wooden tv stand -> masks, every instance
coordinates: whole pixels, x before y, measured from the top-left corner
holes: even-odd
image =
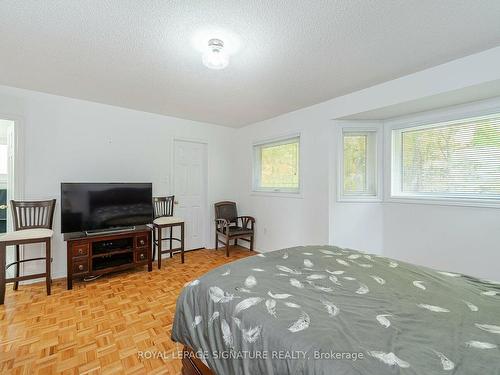
[[[67,241],[67,289],[72,289],[73,279],[95,276],[107,273],[141,266],[148,265],[148,272],[152,271],[152,229],[147,226],[140,226],[132,230],[113,234],[108,233],[99,235],[93,235],[89,236],[84,233],[69,233],[64,235],[64,240]]]

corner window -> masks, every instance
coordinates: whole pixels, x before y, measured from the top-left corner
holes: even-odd
[[[377,198],[378,194],[377,163],[377,134],[376,130],[364,131],[360,131],[352,129],[343,129],[342,133],[342,137],[339,168],[340,170],[340,200],[367,200]]]
[[[300,193],[300,136],[292,137],[254,145],[254,191],[269,192]]]
[[[500,114],[492,115],[392,130],[392,158],[391,195],[395,197],[424,198],[450,200],[476,200],[500,203]]]

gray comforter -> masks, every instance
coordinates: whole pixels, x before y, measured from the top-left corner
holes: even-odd
[[[172,340],[193,347],[217,374],[313,374],[344,375],[433,374],[500,375],[500,284],[453,273],[438,271],[355,251],[326,246],[312,246],[286,249],[242,259],[216,269],[186,285],[178,299],[172,334]]]

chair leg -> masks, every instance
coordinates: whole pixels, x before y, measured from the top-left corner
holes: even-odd
[[[174,257],[173,256],[173,252],[172,250],[173,244],[173,239],[172,241],[173,235],[173,226],[170,226],[169,233],[170,238],[169,242],[170,250],[170,258]]]
[[[161,269],[162,250],[162,229],[160,226],[158,229],[158,240],[157,238],[158,244],[158,269]]]
[[[226,257],[229,257],[229,250],[230,240],[229,236],[226,236]]]
[[[219,244],[217,230],[215,233],[215,248],[217,251],[218,247]]]
[[[47,295],[51,295],[51,239],[49,239],[45,241],[46,246],[46,281]]]
[[[19,245],[15,245],[15,261],[18,262],[19,262],[20,258],[20,249],[19,251],[20,246]],[[17,263],[16,266],[15,278],[20,276],[20,263]],[[18,290],[19,281],[15,281],[14,284],[13,288],[14,290]]]
[[[253,234],[250,238],[250,251],[253,251],[254,242],[254,238]]]
[[[152,232],[153,240],[153,249],[152,258],[152,262],[154,262],[156,254],[156,229],[157,228],[153,227],[153,234]]]
[[[237,246],[238,245],[238,241],[236,238],[234,241],[234,246]]]
[[[6,258],[6,247],[4,244],[0,244],[0,305],[4,304],[5,292],[6,283],[5,285]]]
[[[181,223],[181,263],[184,263],[184,223]]]

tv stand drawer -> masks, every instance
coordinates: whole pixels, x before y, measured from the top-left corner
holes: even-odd
[[[148,237],[147,235],[143,235],[141,236],[137,236],[136,239],[136,248],[139,248],[148,247],[149,243],[148,242]]]
[[[135,252],[135,262],[137,263],[144,262],[148,260],[148,249],[143,249]]]
[[[88,260],[87,258],[80,260],[75,260],[73,264],[73,272],[74,274],[85,273],[89,271]]]
[[[84,243],[84,244],[73,245],[72,249],[72,253],[73,257],[77,257],[88,256],[89,254],[89,245],[88,243]]]

